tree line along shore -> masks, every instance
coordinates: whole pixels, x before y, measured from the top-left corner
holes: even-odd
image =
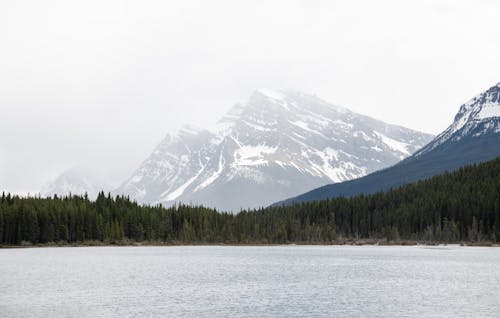
[[[95,201],[89,200],[87,196],[21,197],[3,192],[0,198],[0,247],[20,246],[133,245],[262,244],[415,244],[459,243],[466,245],[497,245],[500,241],[500,158],[488,162],[464,167],[458,170],[377,194],[310,202],[289,206],[279,206],[250,210],[243,210],[236,214],[227,213],[204,207],[180,204],[171,207],[140,205],[123,196],[112,197],[101,192]]]

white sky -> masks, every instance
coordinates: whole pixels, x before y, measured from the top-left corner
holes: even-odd
[[[2,0],[0,4],[0,188],[13,192],[37,192],[44,183],[71,167],[86,167],[116,182],[124,179],[143,161],[167,132],[175,130],[184,122],[204,126],[213,123],[236,102],[244,102],[257,87],[292,88],[315,94],[328,101],[389,122],[432,133],[438,133],[450,124],[461,103],[500,81],[500,0],[335,1],[185,1],[34,1]]]

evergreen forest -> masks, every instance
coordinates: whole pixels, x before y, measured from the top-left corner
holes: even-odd
[[[236,214],[221,212],[201,206],[179,205],[169,207],[140,205],[122,196],[112,197],[101,192],[94,202],[86,196],[73,196],[44,198],[38,197],[24,197],[3,193],[0,199],[0,244],[4,246],[27,244],[84,244],[88,242],[107,244],[128,244],[144,242],[155,244],[273,244],[296,243],[326,244],[365,239],[390,242],[406,241],[423,242],[500,242],[500,157],[492,161],[466,167],[382,193],[304,203],[291,206],[276,206],[253,210],[243,210]]]

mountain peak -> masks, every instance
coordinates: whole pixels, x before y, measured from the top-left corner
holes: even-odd
[[[107,190],[105,189],[99,189],[99,186],[106,185],[104,181],[92,176],[92,172],[88,170],[79,167],[75,167],[65,171],[56,178],[45,185],[41,191],[41,195],[48,197],[55,195],[67,195],[71,194],[76,195],[84,195],[86,192],[92,200],[96,197],[99,190]]]
[[[205,131],[206,129],[201,128],[191,124],[185,124],[181,126],[181,127],[176,133],[177,136],[196,135],[197,135]]]
[[[351,179],[388,166],[409,155],[429,141],[432,136],[383,123],[330,104],[315,96],[288,89],[259,89],[254,92],[246,103],[233,106],[218,123],[214,130],[195,134],[191,128],[180,138],[163,141],[116,193],[129,195],[140,202],[169,204],[181,201],[214,206],[227,211],[237,211],[241,208],[264,206],[281,198],[293,195],[320,185]]]
[[[461,106],[459,111],[455,117],[455,121],[461,121],[463,122],[475,120],[477,121],[496,117],[500,117],[500,82],[487,90],[477,95]]]
[[[435,138],[431,143],[420,150],[415,156],[419,156],[432,150],[439,146],[448,142],[456,142],[465,138],[476,138],[482,135],[500,132],[500,82],[485,91],[477,95],[461,106],[452,123],[447,129]]]
[[[459,119],[466,113],[473,111],[475,115],[479,115],[481,118],[496,117],[500,116],[500,112],[490,112],[491,106],[496,106],[500,105],[500,82],[487,90],[477,95],[461,106],[460,110],[456,116],[455,121]],[[486,112],[480,114],[483,107],[486,107]]]
[[[266,97],[267,98],[278,101],[285,101],[286,95],[284,91],[282,90],[273,89],[267,88],[260,88],[255,91],[254,94],[259,94]]]
[[[303,202],[329,199],[341,196],[347,197],[362,194],[370,194],[393,189],[402,185],[431,177],[448,171],[452,171],[466,165],[474,164],[494,159],[500,155],[500,82],[474,97],[462,105],[452,124],[431,142],[413,155],[389,168],[378,171],[360,178],[321,187],[295,197],[277,203],[277,205],[286,205]]]
[[[291,88],[274,89],[266,88],[259,88],[251,96],[247,104],[248,107],[266,107],[279,106],[282,111],[293,112],[302,111],[302,107],[307,112],[322,114],[328,113],[332,110],[339,113],[351,113],[351,111],[346,108],[327,102],[314,94],[307,93]],[[264,98],[269,103],[262,102]],[[300,108],[296,107],[300,104]]]

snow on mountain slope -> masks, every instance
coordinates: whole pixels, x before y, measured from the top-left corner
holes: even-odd
[[[467,136],[475,137],[492,132],[496,133],[500,132],[500,82],[490,88],[486,91],[476,96],[461,106],[459,111],[455,117],[454,122],[444,131],[440,134],[428,145],[416,153],[415,156],[420,156],[447,142],[456,142]]]
[[[218,123],[215,129],[209,130],[186,128],[173,135],[167,136],[154,151],[122,186],[116,190],[116,194],[125,194],[140,202],[170,204],[176,202],[202,204],[229,211],[264,206],[276,201],[325,184],[353,179],[391,165],[406,157],[429,142],[433,136],[397,126],[392,125],[352,112],[348,109],[330,104],[314,96],[291,90],[278,90],[262,89],[254,92],[246,104],[234,106]]]
[[[405,159],[392,167],[378,171],[358,179],[327,185],[277,203],[275,205],[287,205],[316,200],[323,200],[343,196],[347,197],[362,194],[369,194],[395,188],[407,183],[413,182],[457,169],[463,166],[488,161],[500,156],[500,82],[462,105],[453,122],[450,126],[426,146],[413,155]],[[395,149],[399,148],[400,144],[385,140]]]

